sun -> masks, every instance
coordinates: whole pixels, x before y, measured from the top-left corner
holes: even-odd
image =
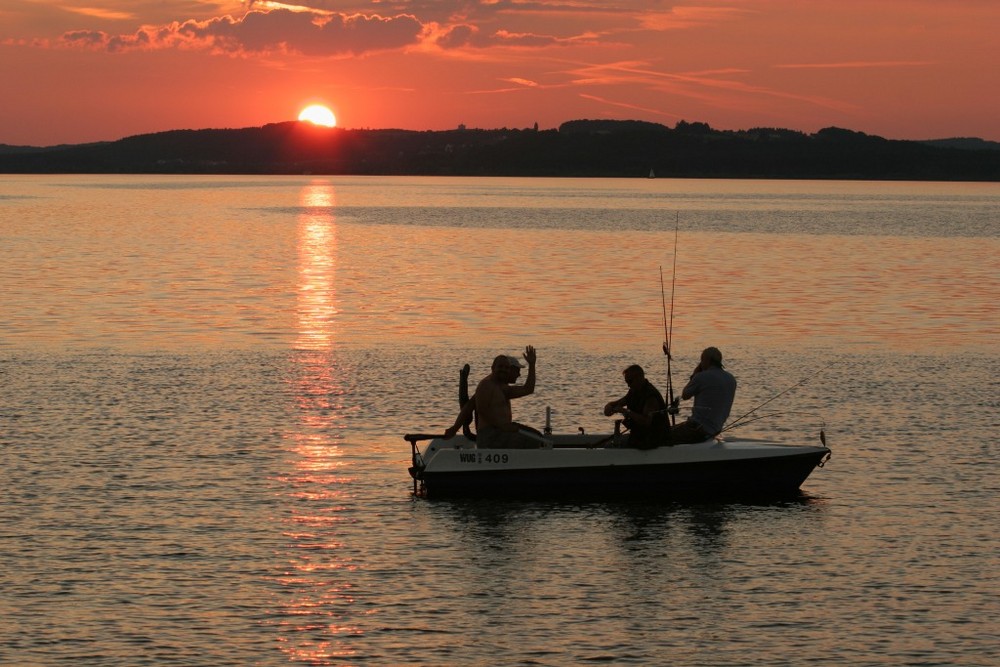
[[[336,117],[330,109],[322,105],[315,104],[305,107],[298,116],[298,121],[307,121],[317,125],[328,127],[336,127]]]

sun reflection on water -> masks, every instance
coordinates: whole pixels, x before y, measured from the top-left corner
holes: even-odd
[[[328,352],[334,347],[334,322],[337,314],[336,295],[336,267],[337,233],[335,216],[331,212],[335,202],[335,193],[332,185],[324,183],[314,183],[304,188],[300,196],[300,205],[303,211],[300,215],[298,236],[299,274],[297,307],[298,329],[295,345],[297,349]]]
[[[298,271],[296,308],[297,334],[294,343],[294,374],[292,380],[297,419],[285,437],[289,452],[287,473],[282,480],[288,509],[284,534],[288,544],[278,581],[282,589],[280,646],[290,659],[318,665],[338,663],[354,654],[343,641],[362,632],[356,627],[342,624],[354,602],[351,583],[343,577],[357,567],[350,558],[337,557],[344,550],[338,534],[346,491],[345,487],[352,479],[339,447],[344,389],[336,361],[337,343],[337,221],[332,212],[336,199],[333,185],[319,180],[301,189],[297,237]]]

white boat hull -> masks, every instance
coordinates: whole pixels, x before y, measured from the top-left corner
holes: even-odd
[[[795,495],[811,472],[829,457],[831,451],[825,446],[792,446],[764,440],[744,439],[711,440],[701,443],[644,450],[614,447],[612,436],[558,435],[546,438],[544,445],[537,449],[480,449],[461,435],[449,440],[433,439],[421,452],[412,436],[406,436],[413,446],[413,466],[410,470],[417,492],[429,497],[460,496],[517,497],[568,496],[694,497],[775,496]]]

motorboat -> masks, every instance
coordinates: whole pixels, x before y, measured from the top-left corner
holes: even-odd
[[[729,424],[722,434],[699,443],[668,445],[647,449],[629,447],[622,420],[616,420],[612,434],[588,434],[581,428],[578,433],[552,434],[552,409],[547,407],[543,431],[518,424],[524,436],[537,447],[493,449],[479,447],[468,422],[460,433],[446,440],[443,435],[408,434],[403,437],[410,443],[412,464],[409,469],[415,495],[426,497],[530,497],[565,496],[581,498],[609,497],[668,498],[772,498],[794,496],[816,467],[822,467],[831,456],[824,430],[819,431],[817,444],[787,444],[769,439],[730,437],[728,432],[760,407]],[[469,402],[468,380],[470,368],[466,363],[459,375],[459,405]]]
[[[477,447],[474,440],[460,434],[446,440],[436,435],[410,434],[403,437],[411,444],[412,465],[409,469],[416,495],[429,498],[450,497],[487,497],[504,498],[564,496],[583,498],[604,497],[661,498],[773,498],[800,495],[800,487],[816,467],[822,467],[832,454],[821,431],[818,444],[786,444],[764,439],[730,437],[714,438],[695,444],[683,444],[646,449],[629,448],[623,434],[534,434],[539,447],[528,449],[486,449]]]

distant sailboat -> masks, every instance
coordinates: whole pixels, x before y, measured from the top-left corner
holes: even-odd
[[[655,174],[653,169],[651,168],[649,172],[648,178],[651,179],[655,178]]]

